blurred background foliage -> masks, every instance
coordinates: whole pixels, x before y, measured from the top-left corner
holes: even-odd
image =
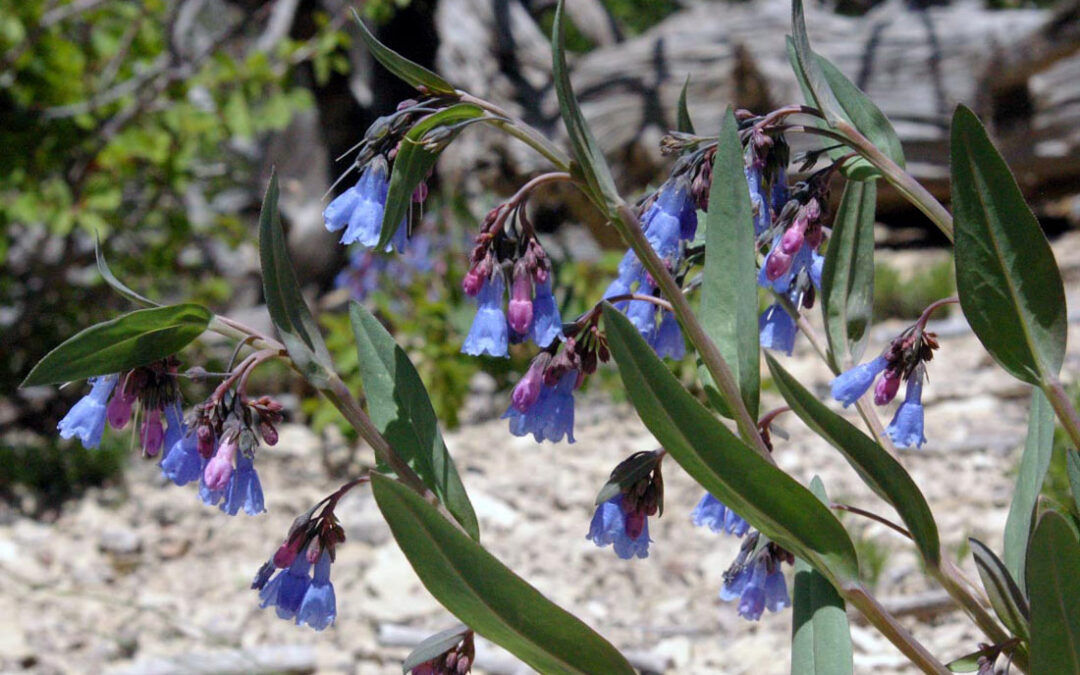
[[[0,333],[3,337],[0,383],[0,498],[12,496],[15,485],[32,486],[37,504],[53,504],[83,484],[115,479],[128,444],[122,437],[98,455],[55,439],[56,423],[85,388],[17,390],[19,381],[44,353],[80,329],[134,308],[103,285],[94,268],[94,238],[100,237],[116,276],[146,295],[167,302],[191,299],[224,313],[262,312],[254,224],[274,144],[295,134],[297,120],[314,118],[315,143],[325,150],[324,165],[309,167],[315,183],[298,186],[318,213],[323,191],[346,165],[332,161],[360,137],[368,123],[411,92],[368,60],[354,38],[350,3],[339,0],[0,0],[0,231]],[[463,358],[458,352],[474,311],[459,289],[464,257],[483,212],[499,203],[496,194],[468,201],[440,183],[436,174],[420,234],[427,248],[412,261],[344,253],[324,232],[310,231],[322,269],[299,269],[308,282],[335,359],[352,388],[362,389],[344,305],[349,297],[363,300],[403,342],[429,388],[441,421],[455,427],[478,378],[493,392],[512,386],[533,354],[527,347],[515,348],[509,360]],[[368,0],[360,10],[386,43],[425,65],[432,65],[437,41],[432,22],[435,0]],[[564,317],[574,317],[593,303],[612,276],[621,253],[607,250],[571,257],[559,231],[550,235]],[[951,270],[937,268],[917,285],[905,284],[883,267],[876,276],[883,316],[914,316],[931,300],[949,293]],[[262,392],[293,397],[302,420],[322,431],[333,424],[350,433],[335,411],[292,379],[269,368],[252,384]],[[681,7],[675,0],[604,0],[621,36],[637,35]],[[220,367],[230,348],[198,348],[189,365]],[[524,2],[541,24],[549,26],[554,2]],[[593,385],[617,392],[617,375],[602,368]],[[570,30],[571,48],[584,52],[592,47],[582,31]],[[678,371],[690,382],[696,369],[690,358]],[[283,205],[286,227],[297,228],[300,221]],[[205,391],[185,384],[192,403]]]

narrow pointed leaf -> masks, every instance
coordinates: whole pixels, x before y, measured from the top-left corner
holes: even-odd
[[[446,519],[430,504],[406,487],[380,474],[372,474],[372,488],[377,504],[398,544],[422,582],[432,595],[461,621],[483,636],[506,649],[539,672],[572,674],[603,673],[632,675],[636,672],[614,647],[580,620],[551,602]]]
[[[20,386],[25,387],[61,383],[126,371],[170,356],[180,351],[205,331],[213,315],[208,309],[196,304],[175,305],[137,310],[108,321],[94,325],[76,334],[48,353],[30,372]]]
[[[743,152],[733,111],[729,107],[723,119],[713,169],[706,226],[706,248],[701,295],[701,323],[706,333],[715,343],[734,374],[744,402],[751,415],[756,418],[759,405],[760,381],[760,360],[754,226],[753,211],[743,167]],[[716,388],[706,370],[702,367],[704,386]]]
[[[874,265],[874,237],[873,232],[877,193],[876,182],[848,181],[833,221],[833,228],[826,253],[822,277],[822,304],[830,358],[835,369],[841,370],[860,360],[866,345],[872,320]]]
[[[661,445],[702,486],[767,536],[809,563],[836,583],[851,583],[857,579],[858,567],[854,546],[843,527],[831,512],[808,490],[741,441],[690,394],[667,368],[624,315],[605,302],[603,309],[605,332],[626,390],[642,421]]]
[[[350,318],[356,342],[360,369],[370,417],[377,428],[393,448],[423,480],[470,536],[479,541],[479,528],[475,514],[452,458],[441,435],[435,413],[424,385],[411,361],[377,319],[360,304],[353,302],[350,306]]]
[[[840,116],[841,108],[827,80],[819,62],[811,49],[806,27],[803,0],[792,0],[792,35],[789,39],[789,54],[797,77],[805,87],[809,104],[821,111],[830,121]]]
[[[997,650],[993,645],[987,647],[960,657],[945,665],[952,672],[958,672],[962,673],[971,672],[976,672],[979,667],[979,659],[983,656],[988,656]]]
[[[278,209],[279,191],[276,174],[271,176],[264,198],[260,215],[259,242],[264,293],[271,318],[281,337],[290,357],[313,386],[320,388],[325,386],[332,367],[331,358],[316,323],[309,310],[302,295],[289,258]]]
[[[828,580],[799,557],[795,563],[793,585],[793,596],[791,671],[792,675],[851,675],[853,671],[853,651],[844,600]],[[811,483],[811,491],[825,504],[829,504],[824,487],[819,477],[815,476]]]
[[[96,266],[104,281],[121,295],[137,303],[149,306],[161,306],[160,304],[149,299],[130,288],[118,279],[112,272],[107,263],[102,249],[100,237],[95,240],[95,250]]]
[[[578,170],[590,188],[592,198],[605,213],[612,215],[612,207],[621,201],[605,158],[581,111],[573,91],[567,68],[565,51],[564,0],[558,0],[552,30],[553,72],[554,84],[560,108],[560,112],[571,143]]]
[[[1033,534],[1027,560],[1027,583],[1031,601],[1031,673],[1052,673],[1056,675],[1080,675],[1080,545],[1073,530],[1063,516],[1052,510],[1041,516]]]
[[[1026,640],[1030,639],[1029,623],[1030,613],[1027,601],[1017,584],[1004,564],[989,548],[974,538],[969,538],[975,563],[992,608],[1005,626],[1016,636]]]
[[[867,95],[845,76],[836,66],[823,56],[815,53],[814,56],[818,63],[823,75],[839,105],[838,115],[851,124],[880,150],[901,168],[905,167],[905,159],[901,142],[889,120]],[[850,151],[842,148],[839,152],[843,154]]]
[[[1074,503],[1078,512],[1080,512],[1080,452],[1074,449],[1066,449],[1066,460],[1067,474]]]
[[[424,181],[435,165],[441,151],[430,149],[423,144],[430,133],[437,130],[450,136],[440,141],[440,147],[444,147],[470,121],[480,121],[484,116],[484,110],[474,104],[457,104],[434,113],[417,122],[406,134],[399,145],[388,187],[387,201],[384,208],[379,240],[374,250],[383,251],[393,238],[408,213],[414,191],[419,184]]]
[[[936,566],[940,560],[940,543],[935,520],[925,498],[905,468],[879,445],[849,422],[831,410],[787,372],[771,355],[766,354],[768,365],[778,389],[794,412],[816,433],[836,447],[869,487],[893,506],[909,530],[927,565]]]
[[[1024,590],[1026,556],[1032,525],[1034,521],[1036,503],[1052,458],[1055,416],[1052,408],[1043,391],[1035,387],[1032,392],[1027,435],[1004,533],[1004,563],[1021,589]]]
[[[689,73],[680,92],[677,107],[677,130],[681,132],[691,134],[695,133],[687,102],[687,92],[690,79]]]
[[[458,644],[469,630],[467,626],[459,625],[431,636],[423,641],[407,656],[402,665],[403,672],[407,675],[411,670],[424,663],[442,655]]]
[[[1063,284],[1052,250],[1003,158],[994,147],[973,111],[959,105],[952,120],[951,145],[952,194],[955,223],[955,256],[958,294],[965,317],[986,349],[1003,368],[1020,380],[1036,385],[1056,375],[1062,365],[1066,340],[1066,311]]]
[[[455,88],[438,75],[426,68],[398,54],[380,42],[370,31],[357,13],[353,10],[354,17],[359,27],[361,37],[374,58],[393,74],[408,84],[418,89],[426,89],[429,94],[445,94],[452,95],[456,93]]]

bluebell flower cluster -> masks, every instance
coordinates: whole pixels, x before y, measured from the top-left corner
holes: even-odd
[[[758,621],[766,608],[771,612],[777,612],[791,605],[784,576],[777,561],[767,552],[763,552],[749,563],[742,566],[736,571],[725,576],[725,581],[720,593],[720,598],[726,602],[738,600],[738,614],[747,620]]]
[[[707,526],[714,532],[725,532],[740,538],[749,531],[749,524],[732,509],[727,507],[710,493],[706,493],[699,502],[691,514],[692,523],[698,527]]]
[[[896,397],[902,379],[907,381],[904,401],[897,410],[892,421],[886,429],[886,433],[898,447],[921,447],[926,441],[924,433],[924,409],[921,401],[926,361],[932,360],[933,352],[938,346],[935,336],[924,331],[921,320],[901,333],[880,356],[849,369],[835,378],[831,386],[832,397],[847,407],[864,395],[874,384],[874,403],[880,406],[888,404]]]
[[[674,178],[665,183],[640,219],[645,236],[660,258],[673,268],[680,262],[682,254],[682,243],[692,240],[696,234],[697,220],[695,201],[685,180]],[[676,359],[685,357],[685,347],[679,325],[671,313],[667,312],[658,320],[657,313],[661,310],[656,304],[642,300],[616,301],[615,306],[626,313],[631,322],[660,356]],[[632,293],[647,296],[656,295],[658,290],[655,284],[634,252],[629,249],[620,262],[617,276],[608,286],[603,297],[607,300]]]
[[[625,495],[620,494],[598,505],[591,522],[587,538],[600,547],[612,545],[617,556],[623,559],[644,558],[648,556],[649,540],[647,516],[624,505]]]
[[[385,159],[378,155],[364,167],[358,182],[333,200],[324,211],[325,226],[329,232],[343,231],[340,242],[346,245],[357,243],[366,248],[377,246],[380,235],[389,186],[389,169]],[[396,247],[398,251],[404,250],[407,239],[408,224],[403,220],[386,250]]]
[[[274,607],[278,617],[293,621],[298,625],[307,625],[320,632],[334,623],[336,616],[336,596],[330,579],[331,559],[329,553],[324,550],[319,552],[314,564],[314,574],[311,573],[312,563],[306,550],[299,553],[288,567],[281,570],[267,582],[257,577],[254,586],[259,589],[260,608]]]

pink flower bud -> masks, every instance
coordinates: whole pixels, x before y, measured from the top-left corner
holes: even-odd
[[[276,445],[279,439],[278,433],[275,427],[269,423],[264,421],[259,423],[259,432],[264,442],[269,446]]]
[[[524,271],[520,276],[516,274],[511,287],[511,299],[509,303],[507,316],[509,325],[517,334],[522,335],[528,333],[532,323],[533,315],[532,292],[532,285],[528,275]]]
[[[477,266],[467,272],[462,282],[462,286],[465,294],[471,297],[476,297],[479,293],[487,277],[481,273]]]
[[[779,247],[771,251],[766,262],[766,276],[770,281],[774,281],[784,275],[791,267],[793,260],[792,255],[786,253]]]
[[[164,431],[161,419],[161,410],[156,409],[149,410],[141,428],[140,438],[144,454],[149,457],[157,456],[162,446],[164,437]]]
[[[515,387],[512,393],[512,406],[523,414],[534,405],[539,396],[544,380],[543,373],[545,364],[541,364],[541,359],[537,358]]]
[[[121,390],[115,393],[108,404],[106,412],[106,416],[110,426],[118,430],[124,428],[131,419],[133,405],[136,397]]]
[[[203,476],[204,482],[209,489],[215,491],[224,489],[233,473],[233,461],[237,448],[237,442],[234,436],[221,443],[216,454],[210,459],[205,468]]]
[[[792,226],[785,231],[781,239],[779,246],[780,250],[789,255],[794,255],[802,246],[804,241],[806,226],[806,221],[801,219],[796,219]]]
[[[627,536],[631,539],[636,539],[641,536],[645,526],[646,521],[646,517],[644,513],[640,513],[635,511],[625,514],[625,528]]]
[[[883,376],[878,382],[875,388],[875,394],[874,398],[875,404],[880,406],[885,405],[895,398],[899,389],[900,381],[899,373],[893,370],[886,370]]]

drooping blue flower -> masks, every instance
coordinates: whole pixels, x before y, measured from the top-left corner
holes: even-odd
[[[659,326],[655,332],[654,339],[651,344],[658,356],[675,360],[682,360],[686,355],[685,342],[678,321],[672,312],[663,310]]]
[[[554,340],[563,336],[561,317],[553,293],[550,278],[543,282],[536,284],[533,302],[533,320],[531,330],[531,338],[539,347],[544,348],[549,347]]]
[[[921,403],[922,385],[922,369],[917,369],[907,380],[905,399],[896,412],[893,419],[886,429],[887,433],[896,445],[900,447],[921,447],[926,441],[924,434],[924,410]]]
[[[236,515],[242,508],[247,515],[255,515],[265,512],[263,493],[260,481],[253,464],[253,460],[244,453],[239,451],[236,456],[236,468],[230,477],[228,484],[225,489],[224,498],[219,507],[224,512],[232,516]]]
[[[743,618],[753,621],[759,620],[765,609],[775,613],[790,605],[790,599],[787,593],[786,583],[778,563],[770,574],[768,570],[768,555],[761,555],[752,562],[741,569],[725,581],[720,593],[720,598],[725,601],[739,600],[738,612]]]
[[[310,584],[307,588],[296,614],[296,624],[301,625],[306,624],[317,631],[322,631],[333,623],[336,617],[336,599],[334,589],[330,579],[331,560],[329,555],[324,549],[314,566],[314,577]]]
[[[531,433],[537,442],[547,441],[558,442],[565,436],[570,444],[576,441],[573,436],[574,414],[574,404],[573,391],[577,384],[578,370],[568,370],[553,387],[544,383],[535,402],[523,412],[511,405],[501,418],[510,420],[509,425],[510,432],[517,437],[525,436]]]
[[[887,366],[888,362],[884,356],[880,356],[868,362],[856,366],[842,373],[832,381],[831,394],[834,399],[842,403],[844,407],[848,407],[860,398],[871,386],[876,378]]]
[[[695,526],[707,526],[714,532],[725,532],[741,538],[749,529],[749,524],[732,509],[727,507],[710,493],[706,493],[699,502],[691,514],[692,521]]]
[[[760,343],[761,347],[783,352],[790,356],[793,351],[797,328],[796,322],[780,304],[775,303],[764,311],[759,320]]]
[[[502,274],[495,269],[484,283],[477,297],[478,303],[478,310],[462,348],[462,352],[474,356],[485,354],[502,357],[508,357],[508,346],[509,334],[507,322],[502,307],[505,288],[505,283]]]
[[[621,559],[646,558],[648,554],[649,539],[647,517],[639,516],[643,521],[638,537],[632,538],[628,532],[628,517],[623,508],[623,495],[620,494],[598,505],[591,522],[587,538],[601,548],[613,543],[616,555]]]
[[[92,386],[91,391],[78,401],[60,421],[57,426],[61,438],[69,439],[75,436],[79,438],[83,446],[88,449],[97,448],[100,444],[104,432],[108,400],[119,378],[115,374],[88,379]]]
[[[311,564],[307,558],[306,552],[301,551],[295,558],[290,567],[279,572],[260,590],[260,608],[266,608],[272,606],[276,607],[276,614],[283,619],[291,619],[295,618],[311,582],[310,572]]]
[[[362,246],[370,248],[376,245],[379,239],[388,191],[388,167],[383,157],[377,157],[364,168],[357,183],[332,201],[324,211],[325,227],[333,233],[344,228],[340,243],[347,245],[359,242]],[[405,220],[399,226],[392,243],[402,250],[407,237]],[[386,250],[391,250],[389,244]]]
[[[162,475],[176,485],[181,486],[200,479],[203,469],[204,461],[198,452],[198,443],[196,434],[192,433],[183,436],[171,446],[160,464]]]
[[[187,428],[184,422],[181,402],[177,400],[165,405],[165,415],[167,426],[162,447],[163,459],[168,455],[174,445],[180,441],[187,433]]]

